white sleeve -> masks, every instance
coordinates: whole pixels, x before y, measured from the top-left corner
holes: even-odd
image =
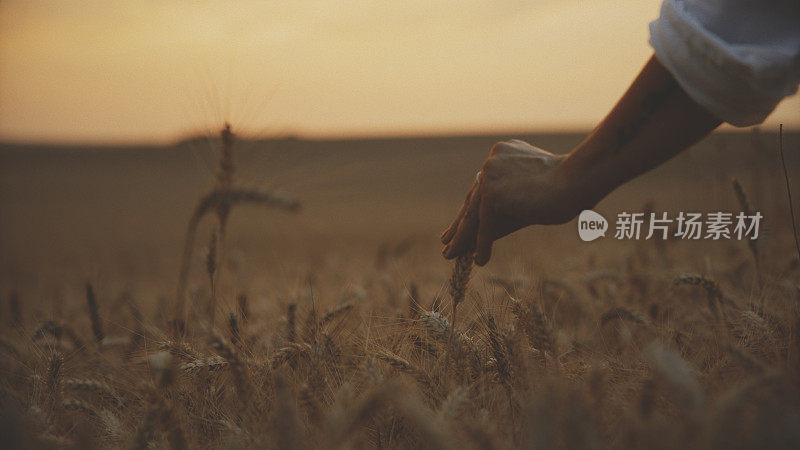
[[[800,2],[794,0],[663,0],[659,19],[650,23],[650,42],[656,57],[670,72],[691,98],[722,120],[736,126],[748,126],[762,123],[782,99],[797,92],[800,81]]]

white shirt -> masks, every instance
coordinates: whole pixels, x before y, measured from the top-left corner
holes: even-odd
[[[672,74],[688,95],[720,119],[735,126],[748,126],[762,123],[782,99],[797,92],[800,81],[800,0],[663,0],[659,19],[650,23],[650,42],[657,58]]]

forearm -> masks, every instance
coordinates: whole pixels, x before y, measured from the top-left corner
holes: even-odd
[[[618,186],[666,161],[713,131],[722,122],[691,99],[676,82],[672,75],[652,56],[634,82],[608,115],[587,138],[567,156],[562,165],[563,176],[568,184],[572,186],[586,208],[590,208]]]

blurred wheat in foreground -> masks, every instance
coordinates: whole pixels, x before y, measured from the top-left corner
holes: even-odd
[[[614,307],[576,285],[564,282],[578,298],[554,298],[535,289],[531,295],[503,291],[488,310],[463,308],[480,294],[467,292],[455,329],[448,316],[423,303],[414,315],[386,314],[394,308],[348,295],[343,302],[324,310],[318,305],[289,303],[282,316],[251,313],[242,298],[225,325],[212,329],[197,323],[182,341],[171,340],[165,323],[140,322],[132,312],[109,310],[108,295],[87,286],[89,303],[83,323],[36,323],[24,315],[2,338],[4,440],[20,447],[173,448],[207,447],[244,448],[342,448],[365,447],[418,448],[593,448],[610,447],[665,448],[798,448],[799,428],[797,290],[775,288],[769,302],[747,301],[724,280],[684,273],[674,278],[625,272],[613,274],[613,283],[627,293],[616,296]],[[558,320],[570,326],[559,326],[551,307],[557,302],[579,302],[581,312]],[[129,335],[104,335],[104,322],[129,322]],[[630,289],[633,276],[645,276],[644,289]],[[382,298],[378,282],[364,297]]]

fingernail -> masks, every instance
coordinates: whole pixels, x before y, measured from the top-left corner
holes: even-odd
[[[451,244],[448,244],[445,248],[443,254],[446,259],[452,259],[454,255],[453,254],[454,250]]]

